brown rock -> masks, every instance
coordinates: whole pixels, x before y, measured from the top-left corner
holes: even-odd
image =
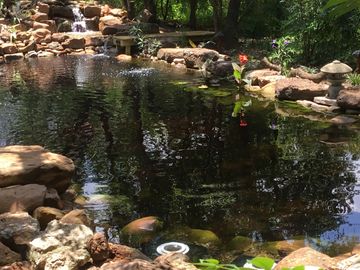
[[[74,15],[72,10],[69,6],[65,6],[51,5],[49,13],[50,13],[52,18],[55,17],[66,18],[73,19],[74,17]]]
[[[85,21],[86,29],[90,31],[99,31],[99,17],[94,17],[92,18],[85,18]]]
[[[52,42],[48,44],[47,43],[47,48],[51,50],[62,50],[64,49],[62,45],[58,42]]]
[[[33,267],[32,267],[30,262],[25,261],[23,262],[17,262],[13,263],[10,265],[4,266],[0,268],[2,270],[33,270]]]
[[[127,17],[127,11],[123,9],[118,8],[114,8],[110,10],[110,15],[112,15],[116,17]]]
[[[325,269],[336,269],[334,260],[328,256],[312,249],[308,247],[304,247],[293,252],[280,261],[276,266],[274,270],[280,270],[286,267],[293,267],[302,265],[307,266],[316,266]]]
[[[103,37],[85,37],[85,47],[94,46],[102,46],[104,44]]]
[[[56,42],[62,43],[63,42],[67,39],[69,38],[69,36],[65,34],[61,33],[53,33],[52,36],[52,40]]]
[[[109,245],[107,240],[104,234],[102,233],[95,233],[91,239],[89,241],[87,245],[87,249],[89,252],[94,262],[96,263],[104,261],[109,258]]]
[[[60,221],[61,223],[70,224],[81,224],[91,227],[91,223],[89,217],[86,215],[85,210],[81,209],[75,209],[77,210],[73,210],[68,213],[63,217],[62,217]]]
[[[30,212],[34,210],[35,208],[43,205],[46,191],[46,187],[42,185],[34,184],[30,184],[28,185],[18,185],[0,188],[0,213],[3,213],[12,211],[21,210]]]
[[[62,45],[64,48],[77,49],[83,49],[85,46],[85,39],[83,38],[77,38],[73,37],[75,38],[70,38],[66,40],[62,43]]]
[[[51,42],[51,31],[47,29],[37,29],[32,32],[32,35],[36,43],[40,43],[48,41],[50,35],[50,41],[48,42]]]
[[[31,19],[36,22],[39,22],[44,20],[48,20],[48,15],[45,13],[38,12],[36,13],[35,14],[31,16]]]
[[[56,219],[56,220],[60,220],[64,215],[62,211],[58,209],[50,207],[39,207],[37,208],[36,208],[33,214],[33,217],[38,220],[41,230],[44,230],[49,222]]]
[[[125,270],[129,269],[134,270],[157,270],[164,269],[158,267],[150,262],[141,260],[134,259],[136,260],[134,260],[130,262],[118,261],[106,263],[101,266],[100,270]]]
[[[282,75],[273,75],[271,76],[266,76],[258,77],[257,80],[257,85],[260,85],[258,86],[263,87],[269,84],[270,83],[276,82],[282,79],[285,79],[286,77]]]
[[[101,17],[100,20],[99,25],[99,29],[102,33],[104,35],[110,35],[115,34],[119,32],[128,32],[131,27],[130,25],[124,25],[121,19],[118,18],[111,15],[106,15],[108,16]]]
[[[63,203],[58,194],[57,190],[52,188],[48,188],[45,195],[44,202],[44,206],[52,207],[60,209],[64,208],[63,207]]]
[[[131,55],[121,54],[117,56],[116,55],[116,59],[119,61],[123,62],[127,62],[132,60],[132,56]]]
[[[42,23],[35,21],[33,25],[33,29],[35,30],[40,29],[46,29],[50,30],[49,27],[49,25],[45,23]]]
[[[335,117],[334,117],[331,119],[330,120],[331,123],[338,125],[345,125],[352,124],[358,121],[358,119],[344,115],[339,115]]]
[[[43,51],[49,48],[48,47],[47,45],[37,44],[36,43],[36,47],[35,50],[38,51]]]
[[[17,40],[21,41],[25,41],[30,39],[31,35],[31,33],[27,32],[18,32],[16,38]]]
[[[128,262],[132,261],[136,259],[140,259],[146,261],[151,261],[151,259],[146,256],[138,250],[124,245],[109,243],[110,257],[114,260],[118,260],[126,262]]]
[[[0,266],[3,266],[21,260],[21,258],[20,254],[16,253],[0,242]],[[0,268],[1,270],[2,268],[0,267]]]
[[[37,8],[38,12],[44,13],[45,14],[49,14],[50,8],[50,6],[48,4],[40,2],[37,3]]]
[[[23,59],[24,57],[23,53],[15,53],[13,54],[6,54],[4,57],[5,62],[9,62],[11,61]],[[1,164],[0,166],[0,187],[1,185]]]
[[[188,262],[189,258],[185,255],[180,253],[170,253],[168,254],[162,255],[158,257],[154,260],[154,263],[158,265],[159,267],[155,269],[163,269],[182,270],[196,270],[199,268],[196,268],[193,264]]]
[[[3,54],[13,54],[18,52],[18,50],[15,44],[11,43],[5,43],[1,45],[2,50]]]
[[[276,97],[281,100],[308,100],[312,101],[316,96],[321,96],[327,94],[327,85],[323,84],[319,84],[315,83],[310,80],[298,78],[286,78],[276,82]]]
[[[101,7],[101,16],[105,16],[110,14],[110,8],[106,3],[105,5]]]
[[[353,109],[360,110],[360,87],[351,87],[340,91],[338,96],[337,99],[338,106],[344,109]]]
[[[96,16],[99,17],[101,16],[101,8],[98,6],[92,5],[88,5],[84,7],[84,12],[83,12],[85,17],[89,18],[96,17]]]
[[[6,63],[5,62],[5,60],[3,56],[0,56],[0,64]]]
[[[54,188],[60,193],[66,190],[70,183],[75,168],[72,160],[64,156],[50,152],[39,146],[26,146],[16,145],[14,146],[0,147],[0,187],[3,187],[20,184],[35,183],[42,184],[49,187]]]
[[[46,24],[48,26],[43,25],[43,27],[41,27],[47,29],[52,33],[57,32],[57,28],[56,23],[54,20],[45,20],[41,21],[42,24]],[[34,22],[34,24],[35,26],[36,22]],[[34,26],[32,27],[35,28]]]
[[[247,79],[252,81],[253,83],[253,85],[257,85],[257,78],[262,77],[269,76],[273,76],[280,75],[280,72],[278,71],[267,69],[261,69],[257,70],[252,70],[248,72],[246,72],[245,77]]]

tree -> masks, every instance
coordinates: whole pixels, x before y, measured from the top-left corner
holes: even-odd
[[[225,47],[230,47],[234,46],[237,42],[237,35],[238,21],[240,10],[240,0],[230,0],[229,2],[227,14],[225,28],[224,26],[225,43]]]
[[[196,0],[192,0],[188,1],[190,2],[190,9],[189,24],[190,28],[195,30],[196,28],[196,14],[198,1]]]

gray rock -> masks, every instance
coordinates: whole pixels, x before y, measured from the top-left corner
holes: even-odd
[[[92,238],[93,234],[92,230],[84,225],[74,224],[63,224],[56,220],[52,220],[48,225],[45,231],[37,238],[30,242],[29,260],[31,261],[36,268],[52,270],[59,269],[73,270],[77,269],[91,260],[90,254],[86,249],[88,241]]]
[[[28,213],[24,212],[16,213],[10,213],[8,212],[0,215],[0,240],[8,241],[17,245],[26,245],[39,235],[40,228],[37,220],[31,217]]]
[[[30,184],[28,185],[18,185],[2,188],[0,188],[0,213],[8,212],[12,210],[17,210],[21,209],[29,212],[34,210],[36,208],[43,205],[46,192],[46,187],[42,185],[34,184]]]

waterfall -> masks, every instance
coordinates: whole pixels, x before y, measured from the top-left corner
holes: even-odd
[[[80,11],[79,7],[72,7],[72,9],[74,16],[74,21],[72,25],[72,32],[85,32],[87,31],[86,26],[85,18],[81,11]]]

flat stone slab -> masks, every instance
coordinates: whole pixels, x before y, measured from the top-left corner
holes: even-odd
[[[74,172],[75,167],[72,160],[62,155],[52,153],[37,145],[30,146],[14,145],[15,146],[0,147],[0,187],[6,187],[15,185],[36,184],[44,185],[50,188],[54,188],[59,192],[65,191],[69,186],[71,182],[71,178]]]
[[[350,117],[342,115],[340,115],[335,117],[330,120],[332,123],[341,125],[352,124],[358,121],[357,120],[357,119]]]
[[[314,102],[318,104],[330,106],[338,106],[336,99],[330,99],[324,96],[317,96],[319,97],[314,97]]]

